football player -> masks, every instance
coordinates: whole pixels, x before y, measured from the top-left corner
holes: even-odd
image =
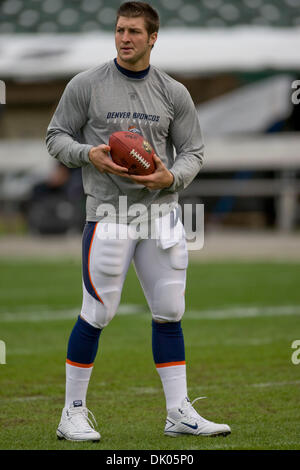
[[[82,252],[83,294],[82,309],[70,336],[67,350],[65,403],[57,432],[59,438],[75,441],[100,440],[100,435],[93,424],[86,403],[86,396],[101,333],[115,315],[119,304],[122,288],[130,263],[133,262],[152,314],[152,345],[154,362],[162,383],[166,401],[167,417],[164,431],[166,435],[175,437],[186,433],[206,436],[230,434],[229,426],[208,421],[199,415],[188,398],[184,341],[181,321],[185,307],[184,295],[188,262],[187,246],[181,221],[175,214],[178,208],[178,192],[188,186],[200,170],[203,159],[203,146],[197,114],[192,99],[186,88],[162,71],[150,64],[150,56],[157,39],[159,27],[159,15],[149,4],[141,2],[127,2],[121,5],[117,13],[115,32],[116,58],[94,68],[78,74],[68,83],[48,128],[46,140],[49,153],[67,167],[82,167],[83,184],[86,195],[86,224],[83,235]],[[155,172],[147,176],[130,176],[126,168],[114,163],[109,154],[110,148],[107,144],[112,133],[131,128],[140,131],[155,148]],[[126,236],[118,236],[136,219],[130,210],[134,203],[143,208],[146,223],[155,221],[155,237],[130,236],[130,229]],[[127,212],[120,209],[120,196],[127,197]],[[154,207],[165,207],[163,214],[150,210]],[[169,237],[165,235],[168,225],[173,227]],[[105,209],[112,207],[111,216]]]

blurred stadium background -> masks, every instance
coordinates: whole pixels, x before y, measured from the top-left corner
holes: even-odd
[[[159,42],[152,55],[153,62],[187,86],[197,107],[206,145],[205,166],[194,182],[181,196],[181,202],[204,203],[207,240],[214,234],[242,231],[244,235],[264,232],[276,236],[284,234],[294,240],[300,223],[299,197],[300,143],[300,107],[292,102],[293,84],[300,76],[300,0],[154,0],[150,2],[160,12],[161,26]],[[64,87],[73,75],[115,56],[113,32],[115,12],[121,2],[116,0],[5,0],[0,2],[0,79],[6,84],[6,104],[1,104],[0,123],[0,229],[3,251],[7,249],[3,236],[16,234],[27,235],[79,235],[84,221],[84,199],[82,193],[80,170],[69,170],[59,165],[47,155],[44,143],[46,129]]]

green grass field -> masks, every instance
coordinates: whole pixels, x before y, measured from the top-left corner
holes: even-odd
[[[129,273],[124,289],[119,313],[107,328],[103,331],[88,394],[88,405],[97,419],[102,438],[99,443],[73,443],[57,440],[55,433],[64,401],[64,368],[67,340],[80,308],[81,300],[81,265],[74,261],[15,261],[0,262],[0,339],[6,343],[6,364],[0,365],[0,449],[107,449],[111,450],[136,449],[166,450],[227,449],[299,449],[300,414],[299,407],[300,366],[292,363],[292,342],[300,337],[299,319],[300,311],[300,264],[266,263],[223,263],[191,264],[189,269],[186,296],[186,313],[182,322],[185,338],[189,393],[191,399],[201,396],[209,397],[194,404],[196,408],[207,419],[230,424],[233,433],[226,438],[209,438],[188,436],[175,439],[164,436],[165,404],[159,377],[153,364],[151,346],[151,317],[133,269]]]

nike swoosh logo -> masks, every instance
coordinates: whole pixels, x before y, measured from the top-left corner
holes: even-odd
[[[195,430],[198,429],[198,425],[196,422],[195,425],[193,425],[183,422],[181,422],[182,424],[187,426],[190,427],[190,428]]]

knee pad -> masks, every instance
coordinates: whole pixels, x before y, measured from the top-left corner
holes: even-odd
[[[154,321],[159,321],[176,322],[180,321],[184,313],[185,307],[185,283],[177,281],[164,281],[159,280],[157,283],[154,290],[154,297],[152,305],[152,317]]]
[[[102,297],[101,295],[102,302],[96,299],[88,293],[83,285],[83,302],[81,312],[81,316],[93,326],[102,329],[107,326],[114,316],[116,312],[119,305],[121,293],[121,289],[109,290],[111,291],[102,292]]]

